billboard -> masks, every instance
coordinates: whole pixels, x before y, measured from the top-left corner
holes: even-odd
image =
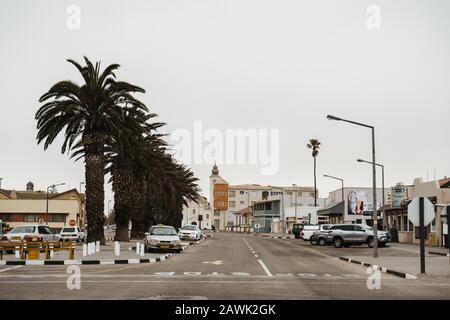
[[[406,198],[406,187],[403,185],[402,185],[399,184],[394,187],[391,188],[391,207],[393,208],[397,208],[402,207],[402,205],[404,201]]]
[[[363,215],[365,211],[367,212],[369,211],[367,193],[363,191],[351,191],[348,195],[348,215]]]

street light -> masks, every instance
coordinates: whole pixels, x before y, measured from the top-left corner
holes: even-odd
[[[381,167],[382,171],[382,198],[383,216],[383,226],[386,226],[386,221],[384,205],[385,207],[385,178],[384,169],[384,165],[377,163],[375,163],[375,165]],[[372,164],[372,162],[361,159],[357,159],[357,162],[364,163]]]
[[[372,133],[372,165],[373,187],[373,227],[374,237],[373,254],[374,258],[378,258],[378,219],[377,215],[376,196],[376,170],[375,147],[375,130],[374,126],[372,126],[365,124],[349,120],[344,119],[331,115],[327,115],[327,119],[330,120],[342,121],[371,129]]]
[[[342,195],[342,201],[346,201],[344,199],[344,180],[341,178],[336,177],[324,174],[323,176],[326,177],[341,181]]]
[[[58,186],[64,185],[67,183],[61,183],[57,184],[53,184],[47,187],[46,192],[46,213],[45,220],[46,224],[48,224],[48,220],[49,206],[49,199],[48,195],[49,191],[49,188],[55,189]]]
[[[1,188],[1,183],[3,179],[4,178],[0,178],[0,190]]]
[[[82,185],[84,184],[85,186],[85,182],[80,182],[80,186],[79,191],[80,195],[82,192]]]

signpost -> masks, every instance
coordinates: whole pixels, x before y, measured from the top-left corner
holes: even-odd
[[[408,218],[415,226],[419,225],[420,245],[420,259],[421,273],[425,273],[425,226],[431,223],[435,217],[435,211],[434,206],[428,198],[418,197],[414,198],[408,206]]]
[[[76,221],[73,219],[72,218],[69,222],[70,227],[71,226],[75,226],[76,225]]]

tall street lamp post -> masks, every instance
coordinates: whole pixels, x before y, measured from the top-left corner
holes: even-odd
[[[79,192],[81,195],[82,191],[82,185],[86,184],[84,183],[86,182],[80,182]]]
[[[341,178],[336,177],[325,174],[322,176],[337,180],[341,181],[341,186],[342,192],[341,197],[342,195],[342,201],[344,201],[344,180]]]
[[[383,219],[383,226],[386,226],[386,221],[385,210],[384,205],[385,207],[385,180],[384,165],[377,163],[375,163],[375,165],[381,167],[382,173],[382,195]],[[361,159],[357,159],[357,162],[364,163],[372,164],[372,162]]]
[[[45,220],[46,224],[48,224],[48,220],[49,206],[49,196],[48,198],[49,190],[50,188],[54,189],[58,186],[64,185],[67,183],[61,183],[57,184],[53,184],[47,187],[46,192],[46,213]]]
[[[372,126],[365,124],[349,120],[344,119],[331,115],[327,115],[327,119],[330,120],[341,121],[368,128],[372,130],[372,159],[373,193],[373,230],[374,236],[373,253],[373,257],[376,258],[378,257],[378,224],[376,194],[376,169],[375,146],[375,130],[374,126]]]

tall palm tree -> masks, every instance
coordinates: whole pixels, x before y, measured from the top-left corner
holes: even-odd
[[[48,147],[60,133],[64,132],[64,141],[61,149],[62,153],[73,151],[76,146],[82,146],[85,165],[87,234],[87,240],[105,242],[103,233],[104,215],[105,146],[109,138],[113,136],[119,137],[126,132],[136,132],[140,130],[143,120],[144,111],[148,111],[144,104],[131,95],[136,92],[145,93],[144,89],[128,83],[116,80],[114,71],[119,68],[119,64],[113,64],[100,71],[100,61],[93,65],[90,60],[84,57],[85,67],[72,60],[66,60],[78,69],[84,82],[81,86],[69,80],[59,82],[52,86],[38,101],[43,104],[36,113],[37,126],[38,132],[37,136],[38,144],[45,140],[44,149]],[[132,113],[135,117],[125,117],[126,113]]]
[[[314,206],[317,206],[317,193],[316,174],[316,159],[319,153],[320,145],[321,147],[321,143],[318,139],[314,139],[314,137],[312,140],[311,138],[307,144],[307,148],[311,150],[312,150],[312,156],[314,159]]]

